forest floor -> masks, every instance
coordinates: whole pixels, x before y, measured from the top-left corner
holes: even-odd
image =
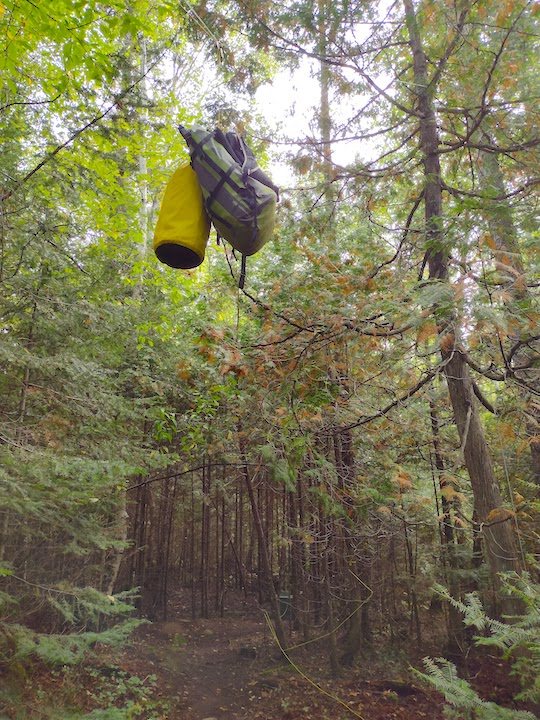
[[[273,640],[265,617],[254,601],[234,598],[224,617],[191,620],[188,607],[179,602],[168,614],[168,620],[142,626],[135,636],[133,645],[115,660],[127,673],[142,677],[156,675],[158,693],[169,702],[167,720],[266,720],[341,719],[359,717],[369,720],[412,720],[424,718],[442,719],[442,698],[422,687],[411,675],[400,673],[401,664],[398,657],[370,658],[369,664],[347,672],[339,679],[332,679],[324,649],[316,642],[290,652],[295,667],[281,656]],[[292,641],[300,644],[303,640],[293,634]]]
[[[228,594],[225,616],[192,619],[189,603],[179,594],[172,597],[167,620],[144,624],[135,632],[129,645],[121,649],[99,648],[97,655],[79,667],[51,673],[37,668],[18,701],[4,715],[0,710],[0,720],[46,718],[57,720],[86,717],[114,720],[119,717],[141,720],[349,720],[356,717],[365,720],[443,720],[443,697],[422,684],[410,667],[422,668],[422,655],[440,655],[435,646],[419,650],[412,641],[405,641],[401,650],[374,642],[365,656],[360,655],[355,668],[347,670],[339,680],[331,677],[324,641],[306,644],[290,651],[290,663],[278,652],[264,615],[254,600]],[[468,674],[482,698],[512,706],[511,697],[517,690],[506,663],[495,657],[469,659]],[[297,632],[288,635],[292,644],[303,642]],[[431,628],[441,627],[442,618],[433,618]],[[97,708],[110,708],[105,713],[86,715]],[[66,707],[77,708],[76,714],[67,713]],[[121,714],[113,708],[124,708]]]
[[[400,720],[443,719],[444,698],[422,684],[410,669],[409,662],[421,670],[423,653],[414,652],[410,646],[401,651],[371,646],[368,656],[358,658],[357,666],[338,679],[331,678],[324,643],[311,643],[290,651],[292,664],[281,656],[273,640],[264,615],[253,599],[230,597],[225,617],[192,620],[189,608],[178,595],[169,612],[167,620],[145,625],[136,633],[133,645],[115,659],[126,673],[140,677],[155,676],[155,693],[168,702],[166,720],[322,720],[327,719]],[[468,670],[483,698],[508,703],[516,690],[508,675],[508,666],[496,658],[471,661]],[[290,634],[291,642],[300,644],[303,640],[296,634]]]

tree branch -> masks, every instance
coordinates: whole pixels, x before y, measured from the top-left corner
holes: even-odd
[[[345,426],[339,429],[339,434],[369,423],[387,414],[394,408],[413,397],[416,393],[431,381],[435,376],[439,374],[446,364],[450,361],[450,357],[437,366],[434,370],[429,371],[424,378],[411,388],[406,393],[395,400],[377,413],[364,417],[356,422]]]
[[[461,349],[461,353],[466,362],[474,371],[483,376],[495,381],[500,382],[504,382],[506,379],[506,374],[501,372],[496,372],[492,365],[486,369],[482,368],[472,359],[468,353]]]
[[[443,189],[455,197],[465,196],[475,198],[481,200],[488,200],[494,202],[507,200],[525,192],[530,188],[532,188],[540,184],[540,178],[534,178],[510,192],[497,196],[487,196],[481,193],[455,188],[443,182]]]
[[[525,346],[529,346],[530,343],[540,340],[540,335],[535,335],[523,340],[516,342],[514,346],[510,350],[507,360],[510,364],[515,355],[518,351],[520,349]]]
[[[163,51],[151,65],[131,84],[122,91],[106,109],[72,134],[65,142],[60,144],[52,151],[46,155],[44,159],[21,179],[15,182],[14,186],[9,189],[5,194],[0,197],[0,202],[4,202],[8,199],[15,193],[17,189],[25,183],[53,159],[56,155],[75,141],[79,136],[98,123],[104,118],[117,106],[118,102],[128,95],[150,72],[164,57],[165,51]]]
[[[474,393],[477,398],[486,409],[493,414],[496,415],[497,413],[493,405],[484,396],[476,382],[473,379],[472,384]]]
[[[144,481],[130,485],[126,488],[126,492],[157,482],[165,480],[178,478],[189,474],[193,472],[197,472],[209,467],[228,467],[243,468],[246,464],[245,462],[237,463],[222,462],[220,463],[206,463],[202,465],[191,467],[181,471],[175,469],[169,473],[155,477],[147,477]],[[259,467],[260,463],[246,463],[255,467]]]
[[[467,4],[459,16],[456,26],[455,32],[446,49],[442,57],[437,64],[437,68],[432,77],[429,84],[429,88],[435,88],[449,59],[457,44],[458,38],[462,37],[462,33],[467,15],[470,8]]]
[[[7,109],[14,106],[38,105],[51,104],[57,100],[61,97],[62,93],[59,93],[57,96],[51,99],[39,101],[16,101],[8,103],[0,107],[0,113]]]

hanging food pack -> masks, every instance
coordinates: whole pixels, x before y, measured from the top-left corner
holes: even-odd
[[[194,125],[190,130],[180,125],[179,129],[189,146],[192,166],[197,174],[202,190],[206,209],[219,236],[227,241],[244,256],[253,255],[273,236],[278,190],[267,175],[259,168],[252,151],[237,133],[224,133],[218,129],[211,133],[199,125]]]

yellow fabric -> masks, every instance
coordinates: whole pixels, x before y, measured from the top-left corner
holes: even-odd
[[[177,169],[167,184],[154,235],[154,249],[159,260],[171,267],[185,269],[196,267],[201,264],[204,258],[210,230],[210,222],[203,204],[202,193],[196,173],[188,163]]]

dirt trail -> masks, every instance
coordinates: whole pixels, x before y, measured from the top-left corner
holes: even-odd
[[[337,680],[330,678],[325,650],[317,643],[293,652],[295,661],[314,682],[308,681],[279,656],[262,613],[254,601],[231,596],[224,618],[191,619],[189,608],[178,595],[171,604],[168,620],[145,625],[136,633],[134,644],[123,653],[120,664],[124,670],[141,678],[156,675],[160,696],[169,703],[168,720],[350,720],[355,717],[365,720],[442,720],[442,703],[440,697],[409,684],[409,679],[399,679],[397,666],[381,655],[378,659],[371,649],[369,662]],[[321,687],[338,697],[340,701],[327,697]]]
[[[247,601],[230,593],[224,618],[192,619],[189,606],[180,595],[173,596],[168,619],[143,625],[135,633],[129,646],[121,648],[100,647],[84,666],[67,673],[65,677],[38,666],[24,689],[23,705],[31,709],[28,717],[73,717],[69,714],[49,713],[50,709],[71,707],[88,712],[98,707],[114,711],[115,706],[129,708],[129,717],[147,720],[151,718],[163,720],[353,720],[443,720],[444,699],[420,682],[409,666],[422,667],[422,654],[428,654],[427,648],[401,647],[377,641],[361,649],[356,667],[346,670],[338,679],[331,677],[324,634],[306,643],[301,635],[288,627],[289,663],[277,650],[262,612],[253,599]],[[500,656],[484,653],[469,654],[467,665],[459,671],[467,674],[482,698],[498,701],[511,708],[519,687],[507,664]],[[20,705],[10,703],[10,714],[0,717],[20,718]],[[38,705],[47,697],[45,713]],[[430,656],[441,654],[434,645]],[[537,713],[537,707],[523,708]]]
[[[238,607],[228,611],[225,618],[191,619],[186,608],[181,605],[169,613],[169,620],[145,625],[137,632],[134,644],[123,656],[122,663],[124,669],[141,677],[152,674],[157,676],[162,694],[170,701],[171,713],[168,720],[205,720],[209,718],[223,720],[237,720],[251,716],[250,707],[258,698],[259,680],[272,653],[268,630],[262,614],[253,604],[238,603]]]

